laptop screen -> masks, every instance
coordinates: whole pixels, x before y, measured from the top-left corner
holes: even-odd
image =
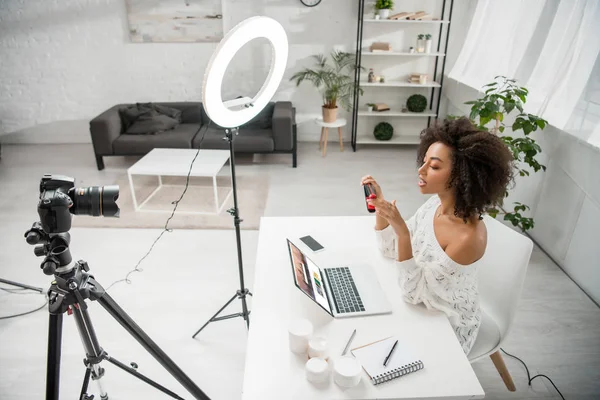
[[[292,266],[294,281],[298,288],[330,314],[333,315],[331,307],[329,303],[321,271],[317,265],[313,262],[295,245],[288,239],[287,241],[290,255],[290,259]]]

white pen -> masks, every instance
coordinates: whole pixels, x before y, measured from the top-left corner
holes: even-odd
[[[356,333],[356,329],[355,328],[349,340],[342,353],[342,356],[346,354],[351,343]]]

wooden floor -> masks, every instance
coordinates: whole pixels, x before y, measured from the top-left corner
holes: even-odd
[[[235,292],[238,281],[234,235],[232,230],[216,231],[175,231],[164,236],[141,266],[145,271],[132,275],[133,283],[116,285],[109,293],[212,399],[240,399],[243,379],[246,333],[241,320],[230,320],[212,324],[193,341],[190,336]],[[237,158],[237,175],[267,175],[270,179],[269,191],[265,194],[266,216],[321,215],[365,215],[364,197],[359,182],[362,175],[371,174],[380,181],[389,200],[395,199],[403,216],[409,217],[424,200],[416,186],[415,147],[370,147],[353,153],[349,144],[343,153],[332,144],[325,158],[321,157],[317,143],[300,143],[297,169],[291,168],[291,155],[270,155]],[[503,348],[526,362],[532,375],[545,374],[551,377],[567,400],[600,399],[600,310],[540,249],[534,248],[514,327]],[[45,172],[75,176],[77,186],[113,184],[137,158],[107,157],[105,171],[97,172],[91,145],[4,145],[0,164],[0,277],[47,288],[51,279],[39,269],[41,259],[34,257],[33,247],[26,244],[23,235],[37,218],[38,181]],[[0,400],[41,399],[44,391],[48,312],[41,310],[33,314],[0,322]],[[88,261],[96,278],[105,286],[124,276],[147,251],[161,230],[92,229],[72,228],[71,250],[74,258]],[[187,398],[191,397],[96,304],[92,302],[90,311],[101,345],[110,355],[127,364],[133,360],[141,366],[139,370]],[[473,367],[489,399],[560,399],[549,381],[537,377],[529,388],[525,370],[518,361],[504,357],[517,389],[515,393],[508,392],[489,358],[476,363]],[[83,377],[83,351],[72,318],[65,318],[63,338],[62,388],[63,398],[77,398]],[[111,399],[159,399],[167,397],[108,364],[103,381]],[[0,316],[18,313],[43,304],[43,298],[35,295],[12,294],[0,291]],[[247,286],[252,289],[257,240],[257,231],[242,231],[242,237]],[[236,312],[239,307],[235,302],[230,311]],[[287,398],[274,393],[274,399]],[[245,209],[240,205],[242,219]]]

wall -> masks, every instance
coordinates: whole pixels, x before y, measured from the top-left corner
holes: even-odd
[[[202,76],[209,59],[218,43],[154,43],[134,44],[129,41],[125,0],[2,0],[0,4],[0,135],[17,132],[2,138],[2,142],[41,143],[90,142],[88,120],[114,104],[130,102],[165,101],[200,101]],[[275,100],[291,100],[298,109],[300,122],[305,114],[320,112],[320,97],[314,88],[307,83],[297,89],[288,79],[297,70],[312,63],[309,56],[319,53],[329,53],[334,47],[353,52],[356,30],[357,2],[345,0],[327,0],[315,8],[304,7],[299,0],[223,0],[224,32],[246,18],[257,15],[269,16],[280,22],[288,34],[290,47],[287,70]],[[224,98],[255,94],[265,79],[270,63],[270,49],[265,40],[255,40],[236,55],[227,72],[223,93]],[[318,140],[320,130],[310,122],[299,125],[299,140]]]
[[[543,132],[536,132],[531,135],[541,145],[542,151],[538,158],[541,163],[547,166],[546,172],[541,171],[528,177],[516,177],[516,183],[504,205],[511,205],[516,201],[529,205],[531,209],[526,215],[534,218],[535,228],[528,233],[578,285],[598,304],[600,304],[600,248],[597,244],[597,228],[600,223],[600,149],[552,126],[548,126]],[[447,114],[468,115],[470,108],[463,102],[475,99],[481,95],[476,89],[450,79],[446,75],[444,89],[444,109]],[[448,63],[446,73],[451,69],[467,33],[470,19],[466,17],[461,24],[453,24],[450,39]],[[456,3],[455,15],[468,15],[473,8],[473,0]],[[508,126],[512,121],[508,119],[504,121]]]

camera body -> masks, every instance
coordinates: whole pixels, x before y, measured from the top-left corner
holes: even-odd
[[[75,188],[74,178],[61,175],[44,174],[40,182],[40,199],[38,205],[38,212],[43,230],[47,233],[61,233],[68,232],[71,227],[72,214],[115,217],[119,217],[119,209],[116,203],[119,193],[119,186],[100,186],[84,188]]]

